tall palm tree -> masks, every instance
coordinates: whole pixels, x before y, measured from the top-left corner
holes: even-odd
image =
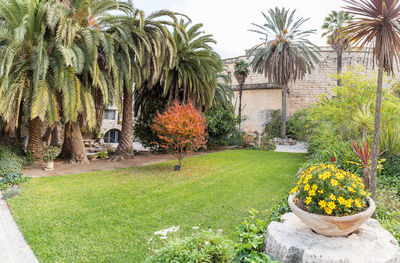
[[[190,27],[190,23],[182,19],[177,27],[174,28],[173,37],[176,44],[177,53],[174,65],[168,70],[164,80],[164,95],[168,96],[170,105],[174,101],[180,101],[187,102],[190,100],[197,109],[207,108],[211,106],[213,102],[213,97],[215,93],[217,75],[223,71],[223,63],[218,54],[213,49],[212,45],[217,42],[208,34],[203,34],[202,28],[203,24],[196,24]],[[184,32],[180,31],[182,28]]]
[[[327,41],[329,45],[331,45],[337,56],[337,74],[340,75],[342,71],[343,66],[342,59],[343,52],[348,48],[348,43],[347,38],[339,37],[339,33],[345,24],[352,20],[353,16],[343,11],[332,11],[325,19],[322,29],[325,30],[321,37],[327,36],[328,41]],[[339,87],[342,81],[338,77],[337,84]]]
[[[239,121],[239,130],[241,127],[241,123],[242,101],[242,97],[243,87],[245,83],[247,77],[249,73],[249,66],[244,60],[240,60],[236,62],[234,66],[234,75],[239,85],[239,107],[238,111]]]
[[[158,83],[162,75],[166,69],[171,67],[176,53],[174,41],[165,26],[173,26],[177,23],[174,13],[166,10],[162,10],[154,13],[146,17],[142,10],[134,9],[122,23],[122,28],[119,30],[115,30],[115,34],[121,39],[125,39],[125,41],[120,41],[116,50],[116,60],[120,70],[119,74],[121,80],[118,89],[122,99],[122,122],[121,139],[115,154],[115,159],[133,156],[133,96],[135,88],[141,89],[145,86],[153,86]]]
[[[399,22],[400,16],[400,6],[398,0],[364,0],[360,1],[352,0],[344,0],[348,5],[345,10],[356,17],[340,32],[347,37],[350,44],[360,51],[366,48],[372,48],[373,61],[378,64],[377,94],[376,99],[375,119],[373,143],[371,159],[371,170],[369,176],[370,185],[368,186],[374,198],[376,194],[376,188],[377,170],[379,150],[379,140],[381,116],[382,87],[383,83],[383,72],[393,74],[394,63],[399,61],[400,57],[400,26]]]
[[[48,20],[52,22],[57,40],[63,43],[65,47],[61,50],[66,61],[60,68],[69,66],[69,72],[65,74],[55,74],[56,86],[61,87],[58,93],[61,102],[62,114],[65,127],[64,140],[62,152],[63,156],[69,158],[71,162],[88,163],[87,156],[82,137],[81,129],[84,125],[90,130],[96,127],[96,108],[99,108],[98,104],[108,104],[115,93],[115,87],[119,82],[118,69],[114,55],[114,45],[119,39],[114,38],[109,29],[117,24],[118,19],[122,19],[123,15],[116,18],[110,13],[114,11],[128,12],[130,8],[129,4],[113,0],[77,0],[73,1],[65,1],[61,4],[52,6]]]
[[[289,10],[276,8],[268,10],[268,14],[262,13],[266,20],[264,25],[252,24],[257,28],[250,31],[263,35],[263,40],[268,36],[272,36],[270,41],[266,43],[261,43],[252,49],[249,56],[253,56],[251,64],[253,71],[265,74],[265,77],[271,82],[276,83],[282,87],[282,112],[281,137],[286,139],[287,102],[287,96],[289,91],[288,84],[291,81],[295,81],[302,78],[313,69],[315,63],[319,62],[318,56],[320,49],[306,38],[316,30],[308,30],[302,31],[300,28],[308,19],[301,18],[294,21],[295,10],[291,12]]]
[[[28,120],[29,136],[27,151],[31,152],[36,160],[40,157],[40,151],[42,146],[41,135],[41,123],[47,118],[50,123],[57,121],[59,117],[54,88],[50,65],[60,54],[57,54],[57,44],[54,38],[49,37],[50,33],[47,17],[48,10],[55,1],[32,1],[0,0],[0,15],[1,19],[0,36],[0,114],[11,128],[17,127],[21,109]]]
[[[234,93],[231,86],[231,79],[228,75],[224,74],[218,74],[216,79],[217,83],[215,90],[214,98],[212,106],[213,107],[226,109],[231,107],[232,105],[232,99],[234,95]]]

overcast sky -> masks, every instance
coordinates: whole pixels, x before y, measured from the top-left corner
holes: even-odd
[[[297,17],[310,17],[310,20],[304,24],[304,29],[318,29],[317,33],[309,39],[319,45],[326,45],[326,39],[321,39],[322,33],[320,29],[325,16],[332,10],[339,10],[346,4],[341,0],[249,0],[245,1],[233,0],[133,0],[135,7],[144,10],[146,14],[161,9],[168,9],[172,11],[186,14],[196,23],[202,23],[206,32],[212,34],[217,41],[216,50],[223,58],[235,57],[244,54],[244,50],[250,48],[260,42],[260,36],[247,30],[251,28],[251,23],[263,24],[264,20],[261,14],[261,11],[265,12],[269,9],[277,6],[293,9],[297,9]]]

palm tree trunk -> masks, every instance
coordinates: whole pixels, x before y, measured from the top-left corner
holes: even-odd
[[[80,163],[85,164],[89,163],[82,135],[81,130],[78,119],[77,121],[71,123],[71,136],[72,154],[70,162],[75,163]]]
[[[121,157],[133,157],[134,153],[133,144],[133,94],[127,89],[129,88],[124,87],[123,100],[123,107],[122,126],[120,142],[116,151],[114,155]]]
[[[72,150],[71,133],[71,122],[67,122],[64,126],[64,138],[60,155],[63,158],[68,160],[71,158],[72,154]]]
[[[337,73],[339,76],[342,72],[343,63],[342,60],[343,51],[342,50],[338,50],[337,53]],[[341,78],[338,78],[337,81],[337,86],[341,86]]]
[[[100,137],[101,128],[103,120],[104,110],[104,100],[103,95],[101,91],[99,91],[97,92],[96,101],[96,105],[95,109],[96,113],[96,120],[95,135],[98,137]]]
[[[23,103],[20,104],[20,109],[19,111],[17,127],[15,131],[15,144],[18,145],[22,145],[21,127],[22,126],[23,108]]]
[[[371,167],[369,177],[369,188],[372,194],[372,198],[375,199],[376,193],[377,169],[378,164],[379,146],[380,125],[381,119],[381,109],[382,95],[383,77],[383,73],[384,69],[383,64],[384,60],[383,53],[381,50],[378,60],[379,66],[378,74],[376,102],[375,119],[374,133],[373,140],[373,144],[371,158]]]
[[[239,88],[239,107],[238,111],[239,121],[239,131],[241,128],[241,123],[242,119],[241,115],[242,109],[242,99],[243,85],[244,84],[240,83]]]
[[[34,119],[29,121],[29,135],[27,148],[27,152],[30,152],[35,160],[41,159],[41,154],[40,152],[42,148],[41,131],[41,121],[38,116]]]
[[[56,124],[51,133],[51,138],[50,145],[53,146],[58,146],[58,125]]]
[[[284,139],[286,138],[286,130],[287,112],[287,101],[288,87],[288,83],[284,83],[282,87],[282,97],[281,116],[281,138]]]
[[[42,142],[45,142],[46,144],[47,146],[51,135],[51,133],[53,129],[53,127],[49,126],[46,129],[46,130],[43,136],[42,137]]]

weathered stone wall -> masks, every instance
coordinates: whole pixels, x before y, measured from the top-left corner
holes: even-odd
[[[336,54],[330,47],[322,47],[321,50],[320,62],[311,73],[306,75],[304,79],[296,82],[289,84],[290,92],[288,98],[288,112],[291,114],[312,104],[318,102],[322,94],[332,95],[331,89],[336,87],[336,80],[333,76],[336,72],[337,59]],[[242,127],[246,130],[263,130],[264,126],[268,121],[268,115],[264,114],[270,110],[281,108],[281,89],[273,84],[267,82],[263,74],[250,73],[245,83],[242,98],[243,114],[249,118]],[[371,60],[370,56],[364,52],[347,52],[343,54],[343,68],[344,72],[349,66],[363,65],[370,72],[372,68],[372,64],[366,62]],[[235,101],[238,101],[238,84],[233,74],[234,70],[234,63],[241,58],[249,63],[247,56],[225,59],[226,72],[232,76],[232,85],[235,92]],[[238,102],[236,102],[236,111],[238,107]]]

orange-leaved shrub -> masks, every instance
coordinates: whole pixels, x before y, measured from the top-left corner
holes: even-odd
[[[181,167],[182,159],[188,155],[193,153],[203,147],[206,147],[206,119],[200,112],[196,110],[190,102],[187,104],[180,104],[176,102],[163,113],[158,112],[153,121],[152,129],[158,136],[162,142],[158,144],[163,148],[173,150],[176,158],[178,159],[179,167]]]

